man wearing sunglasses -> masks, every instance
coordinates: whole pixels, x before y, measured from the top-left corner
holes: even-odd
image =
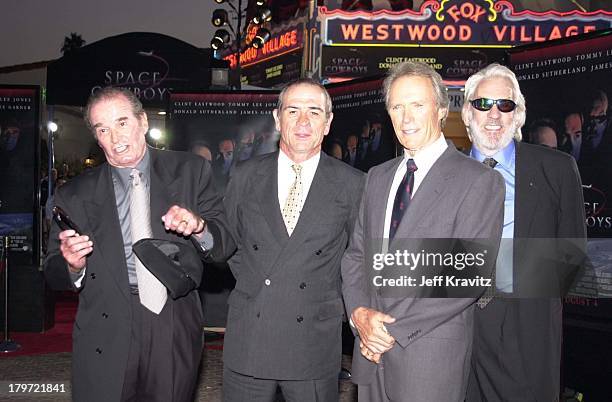
[[[548,148],[520,142],[526,113],[525,101],[514,73],[504,66],[492,64],[469,78],[465,86],[465,102],[462,111],[462,117],[473,145],[470,154],[475,159],[481,161],[490,160],[489,165],[503,177],[506,185],[502,238],[495,271],[495,283],[497,290],[493,298],[478,303],[475,316],[474,339],[470,378],[466,401],[559,401],[560,384],[562,286],[552,290],[550,285],[560,283],[572,275],[563,275],[561,268],[568,268],[558,261],[570,262],[571,270],[580,265],[586,232],[581,183],[576,164],[571,156]],[[561,242],[578,247],[556,248]],[[542,256],[550,257],[551,264],[542,260]]]

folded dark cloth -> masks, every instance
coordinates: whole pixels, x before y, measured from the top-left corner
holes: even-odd
[[[199,280],[202,276],[203,269],[203,265],[201,260],[193,245],[158,239],[141,239],[132,246],[134,252],[146,268],[167,288],[170,295],[174,300],[186,295],[198,285]]]

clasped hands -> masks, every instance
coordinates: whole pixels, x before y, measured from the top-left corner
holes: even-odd
[[[351,315],[351,319],[359,334],[360,342],[360,350],[362,355],[367,359],[375,363],[379,363],[382,355],[394,346],[395,340],[388,332],[385,325],[395,322],[395,318],[376,310],[364,307],[359,307],[354,309]]]
[[[93,243],[88,236],[77,233],[73,230],[66,230],[59,233],[60,247],[61,254],[68,264],[70,272],[78,273],[86,266],[86,258],[93,250]],[[185,208],[173,205],[161,218],[166,230],[185,236],[193,235],[200,238],[206,226],[205,221],[197,214]]]

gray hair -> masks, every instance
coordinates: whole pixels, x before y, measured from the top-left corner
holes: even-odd
[[[130,104],[134,115],[139,118],[146,113],[145,112],[142,104],[133,92],[125,88],[107,86],[107,87],[102,88],[92,94],[89,98],[85,107],[84,118],[86,124],[89,130],[93,131],[93,125],[91,121],[91,109],[98,103],[103,100],[110,100],[119,97],[124,97]]]
[[[411,61],[407,61],[395,65],[390,69],[387,76],[383,82],[382,87],[386,107],[389,108],[389,99],[391,87],[396,80],[405,77],[421,77],[430,79],[435,96],[436,106],[440,109],[445,109],[446,113],[441,121],[441,127],[443,128],[448,115],[449,103],[447,88],[443,82],[441,76],[427,63]]]
[[[470,101],[474,100],[473,97],[476,90],[481,81],[496,78],[501,78],[506,79],[512,84],[513,100],[516,104],[514,112],[514,122],[516,129],[513,136],[516,141],[521,141],[522,137],[521,128],[525,124],[526,114],[526,103],[515,74],[508,68],[497,63],[493,63],[471,76],[466,82],[464,96],[464,104],[462,110],[462,117],[464,121],[470,121],[469,117],[471,112],[470,105]]]
[[[325,98],[325,113],[328,118],[332,111],[332,100],[327,90],[323,85],[316,81],[310,78],[301,78],[289,83],[285,86],[283,88],[279,94],[278,102],[276,107],[279,112],[282,111],[284,97],[287,91],[291,88],[295,86],[302,85],[308,85],[316,87],[322,90],[324,94]]]

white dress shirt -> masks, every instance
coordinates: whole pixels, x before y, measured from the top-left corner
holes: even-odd
[[[292,167],[295,163],[280,149],[278,159],[278,197],[280,209],[282,211],[288,197],[290,189],[296,179],[295,172]],[[320,157],[320,152],[309,159],[299,164],[302,166],[301,176],[302,182],[302,199],[300,200],[299,211],[301,212],[316,172]]]
[[[406,148],[404,151],[404,157],[397,168],[388,197],[386,209],[383,238],[388,239],[389,235],[389,228],[396,194],[399,186],[406,172],[407,168],[406,163],[412,157],[418,169],[414,172],[414,184],[411,196],[413,198],[420,185],[432,166],[448,147],[443,134],[432,143],[418,151],[414,156],[410,156]],[[385,251],[388,249],[387,245],[385,240],[383,247]]]

